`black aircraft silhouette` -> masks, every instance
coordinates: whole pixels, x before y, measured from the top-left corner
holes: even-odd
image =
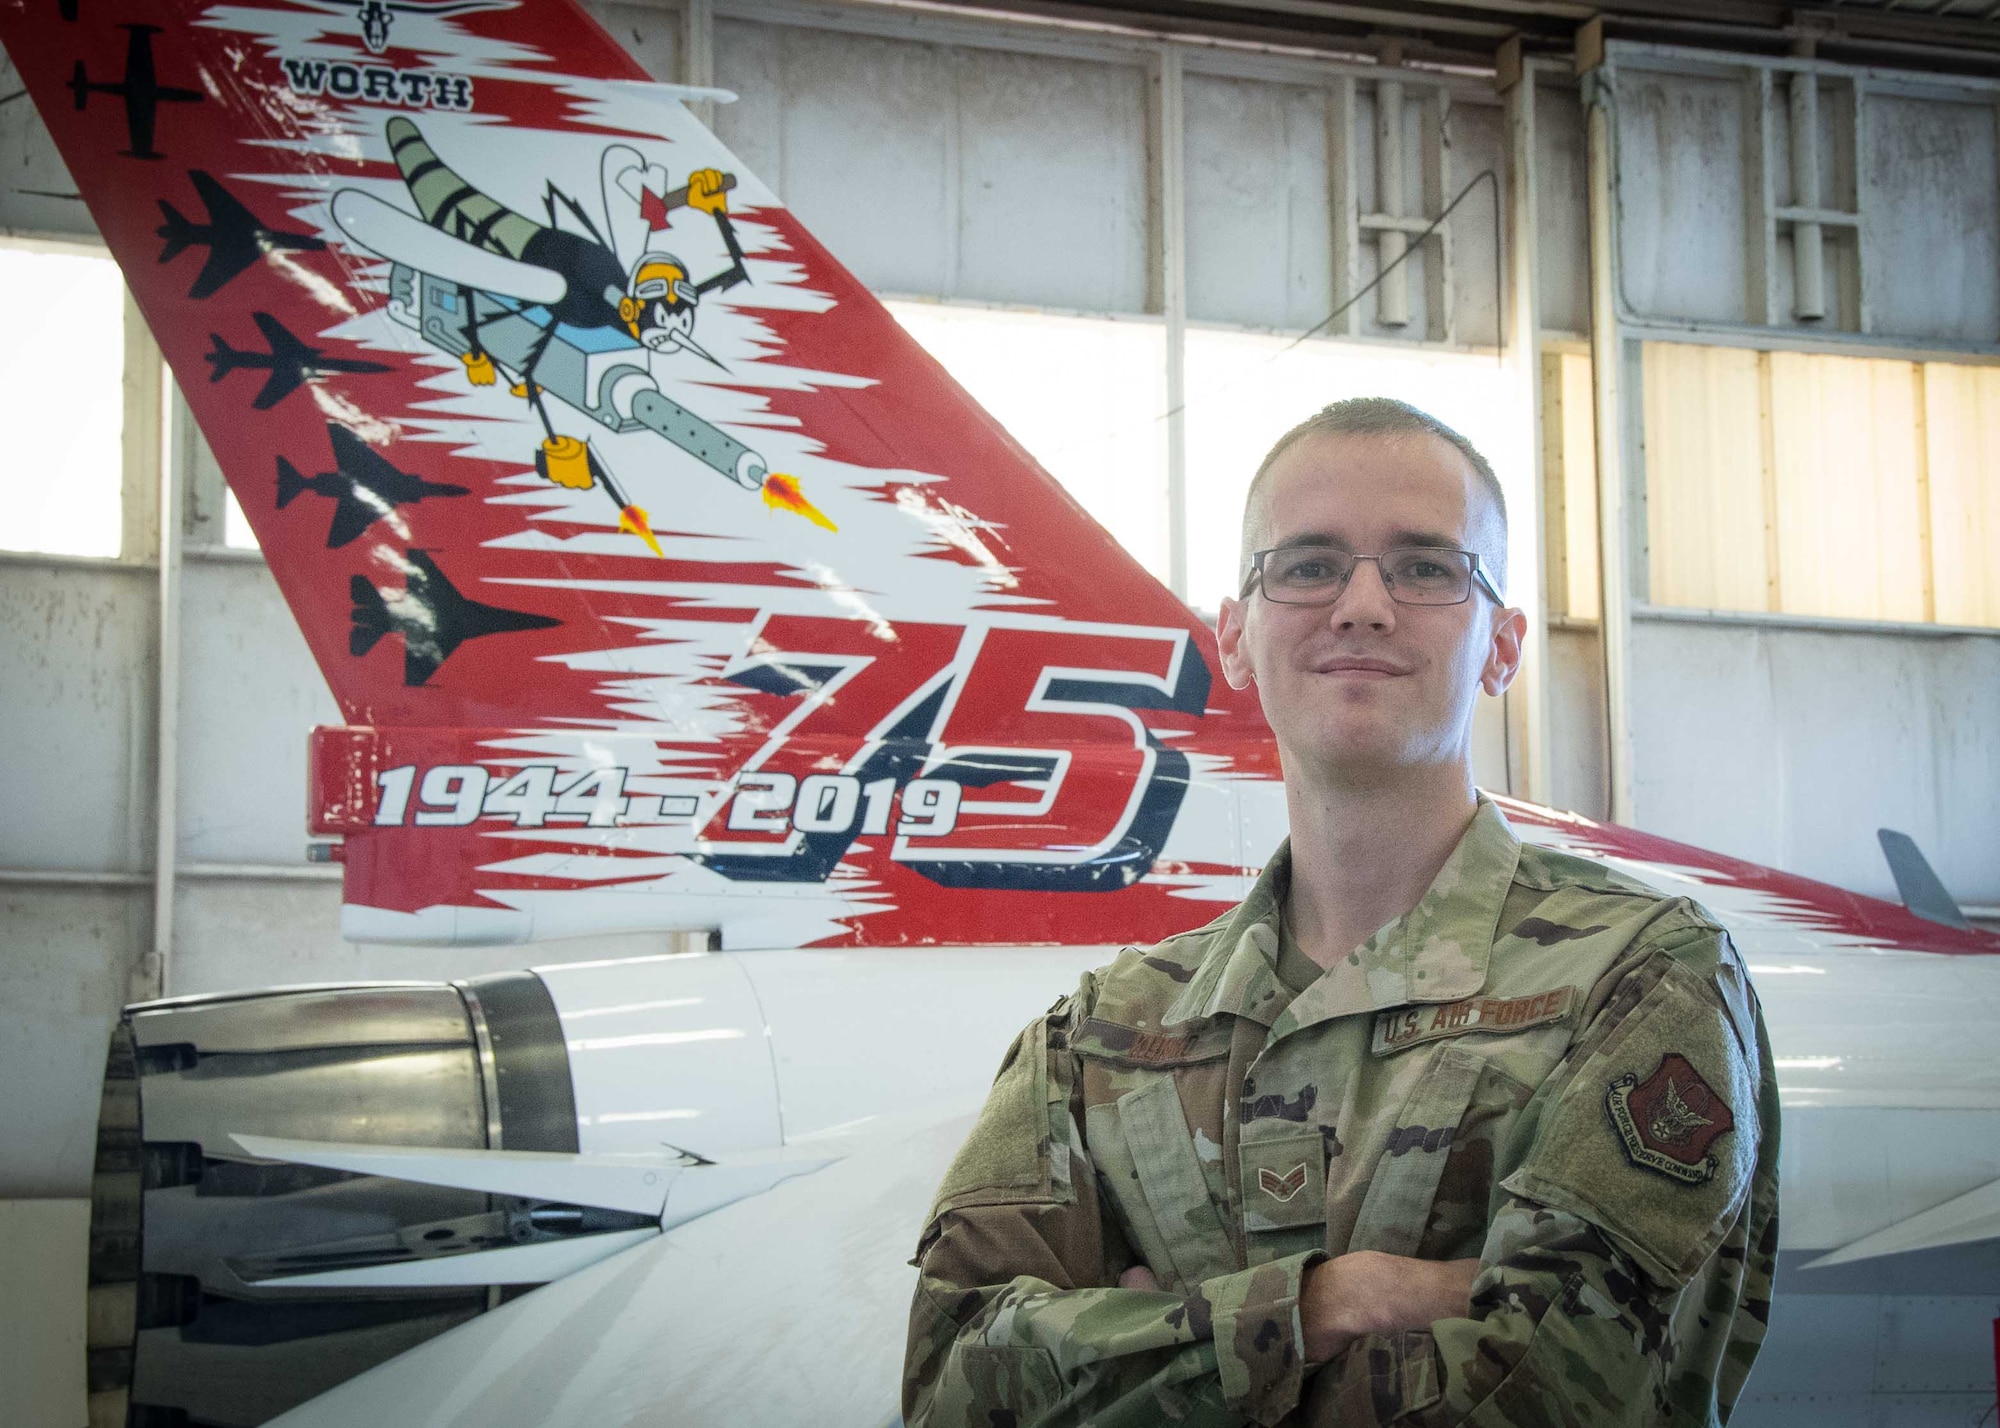
[[[343,424],[329,422],[327,428],[337,470],[305,477],[284,457],[277,458],[277,507],[282,510],[307,489],[337,502],[325,546],[331,549],[346,545],[361,536],[367,528],[397,506],[419,502],[427,496],[442,497],[469,495],[468,487],[430,481],[400,470]]]
[[[269,409],[306,382],[336,373],[366,374],[391,371],[385,364],[356,359],[331,358],[291,334],[272,314],[259,311],[252,316],[270,351],[262,353],[233,349],[219,334],[211,333],[212,349],[205,356],[212,367],[211,382],[218,382],[229,373],[240,368],[268,370],[271,374],[251,405],[257,410]]]
[[[155,160],[165,157],[152,148],[157,106],[161,102],[198,103],[205,97],[200,91],[161,86],[157,81],[151,37],[161,31],[156,25],[128,24],[122,26],[129,34],[124,76],[117,83],[89,81],[83,61],[76,61],[68,88],[73,92],[76,110],[85,110],[90,94],[112,95],[123,99],[130,147],[121,153],[138,159]]]
[[[157,202],[165,221],[156,234],[166,242],[157,262],[166,264],[190,246],[205,246],[209,253],[189,293],[190,299],[206,299],[263,256],[276,250],[321,251],[326,243],[314,235],[269,228],[207,172],[192,169],[188,175],[206,212],[208,222],[196,224],[163,199]]]
[[[458,591],[424,550],[407,549],[406,590],[383,593],[361,574],[350,577],[351,616],[350,654],[364,657],[386,634],[401,634],[405,645],[404,684],[410,687],[421,687],[465,640],[494,634],[556,627],[562,622],[551,617],[503,609],[472,600]]]

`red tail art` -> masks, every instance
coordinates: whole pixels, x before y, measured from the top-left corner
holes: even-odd
[[[1275,755],[1257,709],[1219,681],[1212,638],[959,389],[750,172],[574,6],[549,0],[202,5],[16,0],[0,9],[4,39],[247,514],[347,722],[312,736],[312,831],[344,839],[346,935],[374,940],[479,943],[624,929],[721,927],[725,944],[1095,942],[1153,938],[1202,921],[1237,897],[1283,828]]]

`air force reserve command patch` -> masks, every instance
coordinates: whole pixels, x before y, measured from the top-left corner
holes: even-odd
[[[1734,1128],[1734,1119],[1730,1108],[1706,1083],[1684,1055],[1668,1052],[1649,1076],[1641,1082],[1630,1072],[1615,1079],[1607,1090],[1606,1105],[1631,1163],[1690,1185],[1701,1185],[1715,1174],[1719,1162],[1707,1152],[1714,1141]]]

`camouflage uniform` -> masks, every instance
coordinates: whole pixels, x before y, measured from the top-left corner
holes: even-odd
[[[977,1126],[948,1173],[921,1238],[902,1405],[910,1428],[1026,1428],[1030,1424],[1709,1423],[1727,1416],[1765,1333],[1776,1246],[1778,1101],[1760,1012],[1737,951],[1710,916],[1585,861],[1518,842],[1498,808],[1483,798],[1471,826],[1417,907],[1294,994],[1280,974],[1301,957],[1280,926],[1290,855],[1281,849],[1247,900],[1209,926],[1121,956],[1030,1026],[1008,1054]],[[1323,1365],[1303,1360],[1299,1299],[1304,1270],[1330,1255],[1365,1248],[1433,1260],[1480,1258],[1468,1314],[1419,1331],[1364,1337]],[[1120,1272],[1142,1262],[1158,1276],[1159,1291],[1115,1288]]]

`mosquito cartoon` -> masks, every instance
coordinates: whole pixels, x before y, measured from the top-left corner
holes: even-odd
[[[760,454],[661,391],[652,364],[679,354],[724,367],[694,336],[702,297],[750,281],[726,202],[735,177],[713,169],[695,170],[680,188],[666,188],[666,171],[627,146],[613,145],[602,154],[603,224],[551,181],[544,190],[545,223],[508,209],[444,163],[409,118],[390,118],[386,136],[416,213],[352,188],[334,194],[332,219],[353,244],[392,261],[390,313],[418,330],[427,342],[458,357],[471,384],[485,386],[506,375],[513,393],[527,401],[545,432],[534,461],[543,478],[568,489],[602,488],[619,508],[619,526],[661,554],[648,514],[630,500],[588,440],[559,431],[547,395],[615,432],[649,429],[689,456],[764,500],[832,530],[834,524],[805,498],[795,477],[770,470]],[[683,261],[649,241],[684,206],[713,216],[729,263],[698,280]],[[611,233],[626,234],[624,262]]]

